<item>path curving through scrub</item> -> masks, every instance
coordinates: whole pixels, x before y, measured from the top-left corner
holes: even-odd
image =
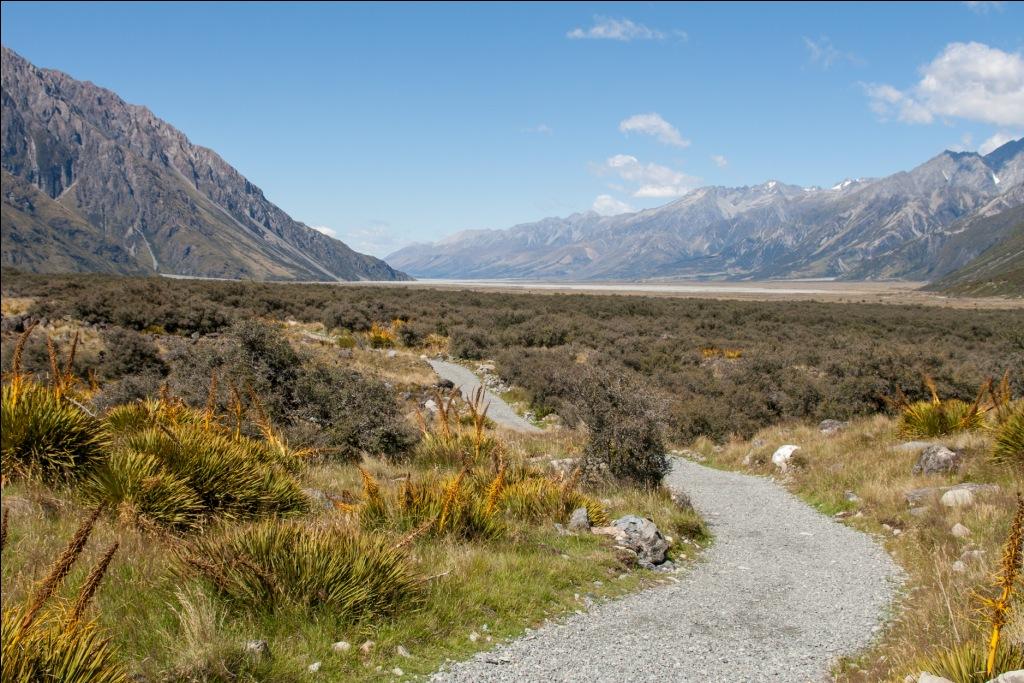
[[[518,639],[434,674],[433,681],[449,683],[496,681],[521,682],[585,681],[590,682],[655,681],[743,683],[747,682],[801,683],[828,680],[830,667],[840,655],[853,654],[867,646],[887,613],[904,574],[875,539],[823,516],[768,479],[714,469],[676,459],[665,483],[686,491],[711,527],[716,540],[698,565],[677,575],[680,583],[654,588],[597,606],[586,613],[546,625]]]
[[[486,401],[490,404],[486,415],[496,423],[508,429],[526,433],[539,433],[543,431],[516,413],[514,409],[498,396],[488,390],[484,387]],[[453,382],[467,400],[474,391],[483,386],[479,378],[470,370],[458,364],[432,359],[427,361],[439,376]]]

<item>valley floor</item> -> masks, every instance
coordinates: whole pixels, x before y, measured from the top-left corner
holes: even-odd
[[[757,281],[724,281],[668,280],[630,282],[581,282],[559,281],[422,279],[417,281],[392,282],[340,283],[342,287],[367,285],[390,287],[506,292],[597,294],[611,294],[656,297],[765,301],[814,301],[838,303],[879,303],[903,305],[921,305],[963,309],[1024,309],[1024,297],[955,297],[922,290],[925,283],[904,281],[779,280]]]

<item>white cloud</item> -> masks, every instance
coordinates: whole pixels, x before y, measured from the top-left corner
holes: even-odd
[[[619,131],[626,133],[635,132],[653,136],[664,144],[680,147],[687,147],[691,144],[689,140],[682,138],[677,128],[668,123],[657,113],[636,114],[620,122]]]
[[[728,161],[726,157],[722,155],[711,155],[711,159],[716,166],[720,168],[724,168],[728,165]]]
[[[607,216],[633,212],[636,209],[627,203],[607,194],[601,194],[595,200],[592,206],[592,210],[602,215]]]
[[[932,123],[936,117],[957,118],[1007,126],[1024,126],[1024,60],[1020,53],[1010,53],[979,43],[949,43],[940,55],[921,69],[922,79],[908,90],[900,90],[888,84],[865,84],[865,90],[869,97],[871,109],[884,119],[895,117],[907,123]]]
[[[978,148],[979,153],[986,155],[1008,142],[1015,140],[1021,137],[1021,133],[1012,133],[1003,131],[999,131],[994,134],[981,143]]]
[[[334,229],[327,226],[309,226],[313,229],[319,232],[335,239],[338,239],[338,234]]]
[[[615,174],[624,180],[637,186],[631,196],[639,198],[661,198],[682,196],[696,187],[700,179],[655,163],[641,163],[635,156],[619,154],[609,158],[595,170],[600,174]]]
[[[823,69],[827,69],[839,63],[846,62],[856,65],[862,65],[864,61],[852,52],[844,52],[836,48],[827,36],[822,36],[817,41],[805,36],[803,40],[808,52],[810,62]]]
[[[620,19],[599,16],[595,16],[593,25],[588,28],[577,27],[566,34],[569,39],[602,39],[626,42],[634,40],[662,40],[666,38],[666,34],[662,32],[624,18]],[[686,34],[678,31],[672,33],[679,35],[685,40]]]
[[[356,251],[382,257],[393,252],[406,244],[408,240],[402,240],[396,237],[392,228],[387,222],[376,220],[369,220],[365,226],[342,230],[338,230],[327,226],[310,226],[315,230],[335,239],[340,240]]]
[[[986,14],[991,11],[1000,12],[1002,11],[1006,3],[1002,1],[973,1],[969,0],[962,3],[972,11],[979,14]]]
[[[955,144],[947,146],[951,151],[957,152],[968,151],[974,149],[973,144],[973,135],[968,132],[962,135],[960,141]]]
[[[543,122],[537,125],[523,129],[523,133],[533,133],[546,135],[550,135],[554,132],[553,128]]]

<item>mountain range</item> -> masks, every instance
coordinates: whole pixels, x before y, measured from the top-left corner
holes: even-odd
[[[1021,220],[989,220],[1024,203],[1024,139],[1012,141],[987,154],[946,151],[911,170],[876,179],[849,179],[828,188],[794,186],[773,180],[752,187],[702,187],[662,207],[612,216],[588,212],[519,225],[507,229],[466,231],[435,243],[410,245],[386,257],[390,263],[418,277],[606,280],[687,277],[746,279],[783,278],[903,279],[934,280],[965,266],[986,250],[1024,230]]]
[[[191,143],[186,136],[144,107],[126,103],[113,92],[53,70],[37,68],[10,49],[2,47],[2,128],[0,132],[2,179],[2,244],[0,256],[3,266],[38,272],[100,271],[128,274],[154,274],[270,280],[401,280],[410,278],[379,259],[355,252],[346,245],[292,218],[266,198],[262,191],[211,150]]]

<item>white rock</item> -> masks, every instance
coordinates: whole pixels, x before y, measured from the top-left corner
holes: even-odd
[[[400,668],[395,666],[392,670],[392,674],[397,677],[401,677],[404,676],[404,671]]]
[[[962,573],[966,571],[967,567],[963,562],[958,560],[951,565],[951,571],[958,573]]]
[[[772,463],[783,472],[787,470],[789,462],[794,452],[800,449],[800,447],[796,445],[783,445],[774,452],[771,458]]]
[[[954,537],[959,538],[966,538],[971,535],[971,531],[965,526],[957,522],[951,529],[951,533]]]
[[[474,631],[469,634],[469,639],[470,641],[475,643],[476,642],[480,639],[480,635],[475,631]]]
[[[936,676],[926,672],[921,672],[917,680],[917,683],[954,683],[948,679],[942,677]]]
[[[398,645],[396,648],[396,654],[401,657],[406,658],[411,658],[410,652],[402,645]]]
[[[348,652],[352,647],[350,643],[346,641],[337,641],[332,646],[332,650],[337,653],[341,653]]]
[[[941,504],[947,507],[964,507],[972,505],[974,501],[974,495],[969,489],[958,489],[954,488],[947,491],[941,496],[940,500]]]
[[[307,670],[311,673],[316,673],[320,670],[321,666],[321,662],[314,662],[307,667]]]
[[[367,655],[373,650],[375,644],[372,640],[367,640],[360,646],[360,650],[362,654]]]
[[[989,683],[1024,683],[1024,669],[1017,670],[1006,672],[991,680]]]

